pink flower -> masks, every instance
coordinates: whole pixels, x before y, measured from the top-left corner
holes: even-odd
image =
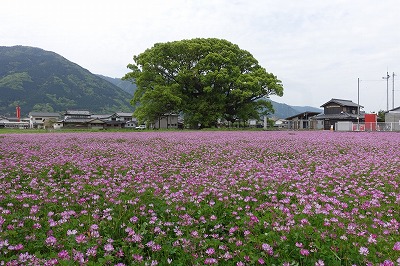
[[[42,226],[38,223],[35,223],[33,226],[34,229],[40,229],[41,227]]]
[[[214,254],[215,252],[214,248],[209,248],[206,250],[206,254],[210,256]]]
[[[400,251],[400,242],[396,242],[393,247],[393,250],[396,251]]]
[[[304,256],[308,256],[310,254],[309,250],[305,249],[301,249],[300,252],[300,254]]]
[[[97,254],[97,246],[93,246],[95,247],[91,247],[86,251],[86,255],[88,256],[92,256],[95,257]]]
[[[369,251],[367,247],[360,247],[359,252],[361,255],[367,256],[369,253]]]
[[[258,261],[258,263],[262,265],[266,263],[265,262],[262,258],[259,258]]]
[[[273,249],[269,244],[263,243],[262,245],[262,249],[267,252],[268,255],[272,256],[273,254]]]
[[[104,249],[106,252],[110,252],[114,250],[114,248],[112,244],[108,243],[109,244],[104,245]]]
[[[141,262],[143,260],[143,256],[138,254],[133,254],[132,256],[135,261]]]
[[[58,258],[66,260],[70,259],[70,256],[67,250],[63,250],[58,253]]]
[[[373,234],[371,234],[368,239],[368,243],[371,244],[376,244],[377,243],[377,239],[376,241],[377,236]]]
[[[47,237],[45,241],[46,245],[50,246],[54,246],[56,244],[57,240],[54,236],[50,236],[48,237]]]
[[[204,262],[204,264],[208,265],[209,264],[217,264],[218,262],[218,260],[214,258],[206,258]]]
[[[379,266],[395,266],[395,265],[392,261],[388,260],[383,261],[385,262],[379,264]]]
[[[77,236],[76,235],[75,239],[77,243],[83,243],[87,242],[86,236],[82,234],[81,234]]]
[[[315,266],[324,266],[325,265],[323,260],[318,260],[315,264]]]

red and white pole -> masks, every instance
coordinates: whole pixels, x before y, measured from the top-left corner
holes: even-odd
[[[18,106],[17,105],[16,110],[17,121],[20,122],[21,113],[20,112],[20,107]]]

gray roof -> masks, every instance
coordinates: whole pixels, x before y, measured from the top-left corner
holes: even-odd
[[[357,118],[357,114],[352,114],[344,112],[336,114],[320,114],[313,117],[318,120],[321,119],[328,119],[345,120],[356,120]],[[360,113],[360,119],[364,119],[364,113]]]
[[[109,118],[113,115],[107,114],[92,114],[91,116],[92,118],[103,119]]]
[[[394,108],[385,112],[386,113],[396,113],[400,112],[400,106],[395,108]]]
[[[94,119],[90,118],[68,118],[63,120],[62,121],[62,122],[67,123],[86,123]]]
[[[65,115],[85,115],[90,116],[90,112],[89,111],[81,110],[67,110],[65,113]]]
[[[350,100],[338,99],[332,98],[331,100],[320,106],[323,107],[329,104],[330,103],[335,103],[341,106],[357,107],[359,106],[363,108],[364,107],[355,103]]]
[[[305,111],[307,112],[303,112],[293,116],[287,117],[286,120],[290,120],[297,117],[305,117],[309,118],[319,114],[322,112]]]
[[[59,117],[60,115],[59,113],[49,112],[31,112],[30,111],[29,116],[42,117]]]
[[[127,113],[121,112],[117,112],[116,115],[120,117],[132,117],[133,115],[133,113]]]

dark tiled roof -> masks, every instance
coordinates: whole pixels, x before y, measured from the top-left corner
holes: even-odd
[[[59,117],[60,115],[59,113],[49,112],[31,112],[30,111],[29,116],[44,117]]]
[[[350,100],[338,99],[332,98],[331,100],[320,106],[323,107],[329,104],[330,103],[335,103],[341,106],[358,107],[359,105],[355,103]],[[360,107],[361,107],[363,108],[364,107],[360,105]]]
[[[65,113],[65,115],[83,115],[90,116],[90,112],[89,111],[79,110],[67,110]]]
[[[301,118],[305,117],[309,118],[319,114],[322,112],[314,112],[310,111],[308,112],[303,112],[293,116],[286,118],[286,120],[290,120],[297,117],[301,117]]]
[[[92,114],[91,117],[93,118],[102,119],[106,119],[111,117],[113,115],[105,114]]]
[[[86,123],[94,119],[88,118],[66,118],[68,119],[64,119],[63,122],[66,123]]]
[[[342,120],[357,119],[357,114],[352,114],[344,112],[337,114],[320,114],[314,117],[316,119],[333,119]],[[360,114],[360,119],[364,119],[364,114]]]

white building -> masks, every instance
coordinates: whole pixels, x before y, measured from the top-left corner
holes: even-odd
[[[60,114],[59,113],[41,112],[30,112],[29,115],[29,127],[32,128],[44,128],[45,126],[45,122],[52,121],[56,122],[60,118]]]

